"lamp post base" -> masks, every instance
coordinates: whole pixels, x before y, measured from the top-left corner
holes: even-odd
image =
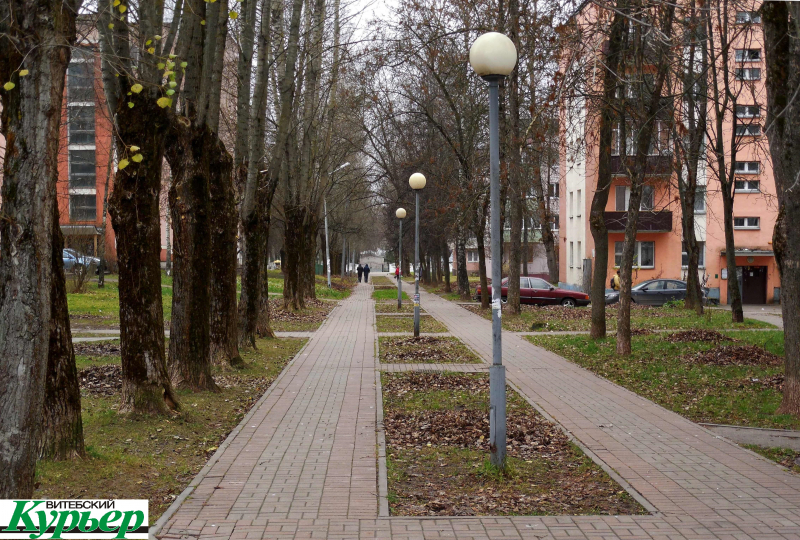
[[[505,470],[506,460],[506,379],[504,366],[495,364],[489,368],[490,382],[490,435],[489,440],[492,465],[502,470]]]

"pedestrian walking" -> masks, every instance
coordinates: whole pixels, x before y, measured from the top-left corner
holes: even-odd
[[[364,269],[360,263],[359,263],[357,267],[358,282],[360,283],[362,280],[362,275],[364,271]]]
[[[620,278],[618,272],[615,272],[614,276],[611,279],[610,283],[612,290],[616,291],[620,291]]]
[[[399,281],[400,277],[400,270],[399,266],[396,267],[395,276],[397,281]]]
[[[363,269],[364,277],[364,282],[367,283],[369,278],[370,268],[368,264],[366,264]]]

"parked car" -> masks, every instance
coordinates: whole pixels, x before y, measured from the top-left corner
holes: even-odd
[[[584,306],[590,304],[589,295],[582,292],[563,289],[555,287],[543,279],[532,277],[520,277],[520,302],[523,304],[546,305],[561,305],[569,307]],[[508,278],[502,279],[501,296],[503,301],[506,301],[508,286]],[[476,292],[476,299],[479,300],[481,295],[481,288],[479,285]],[[488,289],[490,296],[492,293],[492,289],[490,285]]]
[[[648,280],[634,286],[631,291],[631,298],[633,302],[642,305],[661,306],[670,301],[685,300],[687,291],[687,284],[685,281],[669,279],[657,279],[653,280]],[[613,304],[619,302],[619,292],[614,291],[606,294],[606,304]],[[707,302],[708,288],[702,288],[703,302]]]
[[[89,256],[81,254],[70,248],[65,248],[62,252],[62,256],[65,272],[75,272],[76,266],[91,267],[93,264],[97,274],[100,262],[99,258]]]

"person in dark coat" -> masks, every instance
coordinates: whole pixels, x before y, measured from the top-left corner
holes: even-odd
[[[367,283],[369,278],[370,268],[368,264],[366,264],[363,269],[364,277],[364,282]]]
[[[364,271],[364,269],[360,263],[359,263],[357,267],[358,282],[361,282],[362,280],[362,275]]]

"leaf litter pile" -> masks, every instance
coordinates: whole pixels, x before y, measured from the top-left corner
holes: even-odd
[[[337,305],[335,302],[329,302],[311,299],[306,299],[306,309],[295,311],[290,306],[284,310],[284,302],[282,298],[270,300],[270,317],[273,330],[278,331],[312,331],[319,327],[328,315]]]
[[[694,329],[668,334],[663,339],[671,343],[684,343],[705,342],[718,343],[723,341],[738,342],[735,338],[728,337],[715,330],[710,330]]]
[[[684,357],[686,361],[699,364],[721,366],[780,366],[783,362],[782,358],[767,351],[761,347],[753,345],[725,345],[715,347],[711,349],[690,354]]]
[[[458,363],[462,364],[471,363],[481,363],[480,359],[462,343],[457,338],[451,337],[421,336],[417,338],[411,337],[380,337],[380,363]]]
[[[574,445],[557,426],[547,421],[514,391],[508,390],[508,470],[503,474],[489,464],[489,424],[488,417],[489,381],[486,375],[445,373],[411,373],[383,374],[384,407],[390,506],[393,515],[426,516],[631,514],[645,513],[643,508]]]

